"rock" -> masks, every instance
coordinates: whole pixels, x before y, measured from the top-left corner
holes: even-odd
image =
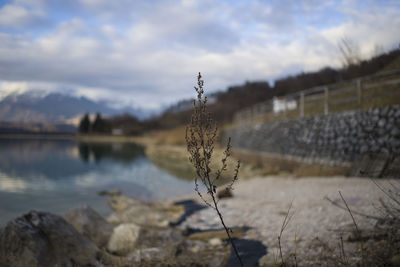
[[[151,208],[157,210],[162,213],[165,219],[166,220],[167,220],[169,224],[174,224],[180,220],[181,218],[185,213],[185,209],[184,205],[171,205],[160,203],[154,203]]]
[[[154,263],[173,264],[176,252],[176,251],[177,250],[172,247],[154,247],[150,248],[147,248],[136,250],[127,256],[127,260],[132,264],[141,264],[146,266],[152,263]]]
[[[212,246],[221,246],[222,244],[222,240],[218,238],[213,238],[209,240],[208,243]]]
[[[118,189],[113,189],[111,190],[103,190],[98,192],[98,195],[103,196],[117,196],[121,195],[121,191]]]
[[[177,222],[185,212],[183,205],[166,205],[161,203],[157,203],[149,204],[121,195],[122,196],[112,196],[109,200],[109,205],[115,212],[109,217],[108,221],[116,224],[121,223],[134,223],[139,225],[143,225],[165,227],[172,223]]]
[[[395,136],[399,136],[400,134],[400,130],[397,128],[395,127],[394,126],[391,130],[390,134],[395,137]]]
[[[95,244],[82,235],[71,225],[61,217],[50,213],[35,211],[30,212],[9,222],[0,234],[0,266],[86,266],[91,265],[95,266],[99,265],[99,258],[101,253]]]
[[[390,260],[390,263],[394,266],[400,266],[400,254],[396,254],[398,255],[394,255]]]
[[[95,243],[99,247],[105,247],[113,231],[113,226],[109,223],[101,216],[89,206],[86,205],[81,207],[73,209],[67,212],[64,217],[67,221],[74,226],[77,231]]]
[[[380,127],[384,127],[385,123],[386,125],[386,120],[382,118],[382,120],[381,118],[378,122],[378,126]]]
[[[121,223],[121,221],[117,214],[115,213],[113,213],[107,217],[106,221],[111,224],[117,225]]]
[[[218,198],[220,199],[225,198],[229,198],[233,197],[232,190],[230,188],[226,187],[227,188],[224,188],[220,190],[218,190],[217,195]]]
[[[123,195],[117,196],[113,195],[108,201],[109,206],[115,211],[117,212],[120,211],[124,211],[132,207],[133,206],[138,206],[140,207],[145,206],[143,202],[133,199]]]
[[[108,243],[107,247],[108,251],[117,255],[121,255],[123,256],[134,250],[137,241],[139,236],[140,227],[135,224],[131,223],[125,223],[115,227]]]
[[[389,111],[389,107],[387,106],[382,108],[381,108],[380,112],[381,116],[386,116],[387,115]]]
[[[111,214],[115,223],[133,223],[141,225],[160,225],[165,226],[169,223],[165,221],[159,213],[151,209],[150,206],[140,201],[124,196],[112,196],[108,202],[110,206],[116,213]]]

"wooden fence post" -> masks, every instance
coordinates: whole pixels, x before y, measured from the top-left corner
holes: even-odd
[[[329,114],[329,91],[328,87],[324,87],[324,114],[327,115]]]
[[[303,90],[300,94],[300,117],[304,117],[304,93]]]
[[[287,118],[287,97],[286,96],[282,99],[284,99],[284,117]]]
[[[358,108],[361,109],[362,105],[362,85],[360,77],[359,80],[358,78],[356,82],[357,84],[357,94],[358,104]]]

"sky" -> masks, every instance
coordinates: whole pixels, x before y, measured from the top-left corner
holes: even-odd
[[[206,91],[210,93],[249,81],[273,81],[278,78],[302,72],[313,71],[327,66],[338,68],[344,63],[337,45],[345,38],[355,49],[361,58],[368,58],[378,53],[398,47],[400,43],[400,0],[362,0],[336,1],[298,0],[200,0],[145,0],[141,1],[119,0],[0,0],[0,97],[13,92],[39,91],[44,92],[59,92],[72,95],[85,96],[94,100],[105,100],[113,106],[129,105],[135,108],[155,109],[169,105],[181,100],[193,97],[197,73],[201,72],[204,78]]]

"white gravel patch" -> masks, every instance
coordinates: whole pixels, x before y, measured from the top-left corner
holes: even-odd
[[[340,229],[352,230],[354,226],[351,217],[348,212],[334,206],[324,198],[327,197],[343,205],[338,190],[342,193],[351,209],[368,214],[375,215],[379,214],[379,198],[385,199],[384,193],[378,189],[371,179],[363,178],[329,177],[306,178],[261,177],[248,180],[240,181],[236,184],[233,198],[220,200],[219,205],[226,223],[229,227],[246,226],[253,228],[247,232],[245,238],[261,241],[268,249],[269,254],[277,249],[277,238],[286,213],[291,202],[294,215],[283,235],[282,242],[285,253],[295,251],[299,256],[303,253],[312,254],[318,252],[314,244],[316,238],[337,247]],[[180,227],[188,227],[204,229],[217,228],[221,227],[219,220],[214,210],[207,208],[196,213],[187,218]],[[355,218],[359,228],[366,229],[373,227],[376,221],[355,214]],[[378,183],[388,186],[388,180],[377,180]]]

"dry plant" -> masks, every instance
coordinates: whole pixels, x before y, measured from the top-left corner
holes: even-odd
[[[400,263],[398,255],[400,248],[400,188],[397,181],[388,181],[389,186],[384,186],[372,179],[378,189],[382,191],[387,199],[379,199],[379,205],[377,208],[380,214],[371,215],[355,210],[351,210],[347,202],[339,190],[340,197],[344,205],[341,205],[326,197],[324,198],[332,204],[348,212],[352,220],[354,228],[353,235],[348,237],[347,242],[355,242],[359,245],[357,251],[346,251],[342,235],[340,236],[339,247],[339,254],[337,258],[338,265],[347,266],[359,265],[364,266],[396,266]],[[356,215],[376,221],[375,226],[367,231],[363,231],[359,228],[354,215]],[[351,262],[349,258],[359,258],[359,263]]]
[[[194,108],[190,123],[186,129],[186,139],[187,149],[190,155],[189,159],[195,168],[197,175],[195,179],[195,190],[203,201],[210,207],[215,210],[225,230],[231,245],[242,267],[244,266],[241,258],[231,236],[232,230],[225,223],[222,215],[219,209],[216,194],[216,182],[220,179],[223,172],[227,170],[227,160],[231,154],[231,150],[230,137],[224,153],[224,156],[221,160],[221,167],[215,171],[212,170],[210,166],[214,150],[214,144],[216,140],[217,130],[216,123],[213,122],[211,115],[207,110],[207,98],[204,94],[204,82],[200,73],[199,72],[197,79],[197,87],[195,86],[197,97],[193,102]],[[232,189],[233,184],[238,178],[238,174],[240,166],[240,162],[238,160],[231,182],[227,186],[227,188]],[[207,201],[201,192],[199,186],[199,180],[206,190],[206,194],[210,196],[211,201]]]
[[[278,265],[282,267],[287,266],[287,262],[285,261],[284,256],[282,250],[282,246],[281,242],[282,238],[284,232],[291,220],[294,215],[293,211],[291,214],[291,210],[293,205],[293,201],[292,201],[289,206],[287,212],[285,212],[285,216],[281,226],[279,234],[277,240],[278,238],[278,242],[279,256],[280,262],[279,264],[277,259],[276,258],[275,263]],[[297,267],[298,266],[297,259],[296,251],[293,256],[294,260],[293,266]],[[297,238],[296,233],[295,234],[295,243]]]

